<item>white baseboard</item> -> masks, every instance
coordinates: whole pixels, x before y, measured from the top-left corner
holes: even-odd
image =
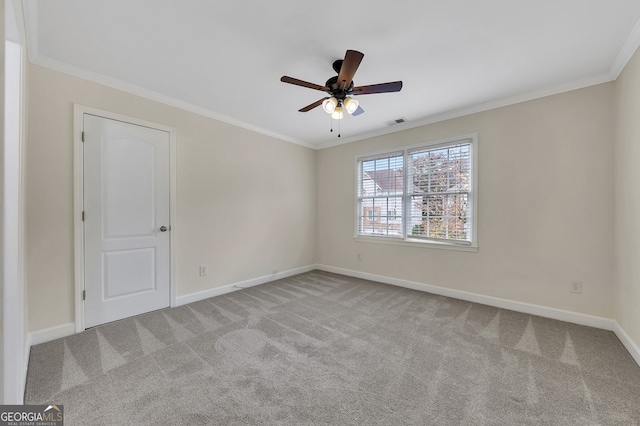
[[[570,311],[489,296],[416,282],[368,273],[324,265],[316,265],[317,269],[325,271],[384,283],[468,301],[539,316],[607,330],[614,330],[614,320]]]
[[[176,302],[176,306],[179,306],[195,302],[217,296],[247,288],[273,281],[289,277],[307,272],[317,269],[316,265],[309,265],[307,266],[293,269],[244,281],[226,285],[215,288],[177,297]]]
[[[398,286],[463,300],[515,311],[554,319],[611,331],[616,335],[640,367],[640,347],[626,332],[616,320],[580,313],[521,302],[436,286],[405,280],[325,265],[316,265],[316,269],[344,275]]]
[[[626,332],[618,322],[614,320],[613,323],[613,331],[622,343],[639,366],[640,366],[640,348]]]
[[[293,269],[232,284],[182,296],[177,297],[177,306],[179,306],[266,283],[311,271],[315,269],[388,284],[472,302],[573,323],[613,331],[623,344],[640,367],[640,348],[620,325],[617,321],[611,319],[505,299],[411,281],[358,271],[318,264]],[[28,334],[27,347],[75,334],[75,323],[68,323],[62,325],[34,332]],[[29,357],[29,351],[27,348],[25,363],[25,380]]]
[[[75,334],[75,323],[67,323],[61,325],[29,333],[28,336],[29,346],[36,345],[50,341],[60,338],[69,336]]]
[[[264,276],[203,291],[182,296],[177,297],[176,302],[176,306],[180,306],[186,304],[246,288],[307,272],[316,269],[316,265],[309,265],[307,266],[293,269],[266,276]],[[28,347],[75,334],[75,323],[68,323],[46,329],[29,333],[27,347]],[[29,355],[27,352],[26,357],[25,365],[28,364],[28,359]]]

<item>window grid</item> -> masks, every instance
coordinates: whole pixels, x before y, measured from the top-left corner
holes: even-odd
[[[403,234],[404,176],[403,166],[404,162],[404,152],[397,152],[381,156],[363,159],[358,162],[358,175],[359,179],[358,196],[358,234],[403,238]]]
[[[412,238],[442,239],[452,241],[471,242],[471,237],[469,201],[471,177],[471,141],[444,146],[420,148],[411,150],[407,153],[409,174],[407,186],[411,203],[411,217],[409,222],[412,226],[407,230],[407,235]]]
[[[466,139],[444,144],[425,146],[377,156],[361,158],[357,160],[358,183],[357,216],[358,236],[379,236],[403,239],[439,241],[467,245],[472,243],[473,188],[472,179],[472,139]]]

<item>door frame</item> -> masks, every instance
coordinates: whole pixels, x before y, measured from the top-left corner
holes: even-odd
[[[81,294],[85,288],[84,239],[84,229],[82,217],[84,202],[84,187],[83,183],[84,173],[83,161],[84,149],[82,138],[83,126],[83,115],[87,114],[168,132],[170,143],[169,151],[170,163],[170,275],[170,307],[176,307],[176,245],[177,241],[176,234],[176,195],[177,191],[176,176],[177,165],[176,158],[176,128],[128,116],[78,104],[74,104],[74,218],[74,271],[75,291],[74,295],[75,303],[75,333],[85,331],[85,320],[84,301]]]
[[[27,131],[26,72],[28,63],[22,4],[16,0],[5,2],[0,14],[8,21],[16,22],[17,34],[6,32],[1,38],[3,45],[1,50],[5,65],[3,69],[4,77],[0,80],[2,85],[3,120],[8,112],[13,114],[15,139],[6,139],[7,122],[4,122],[1,133],[4,138],[4,153],[0,161],[0,184],[3,188],[0,222],[4,222],[5,228],[0,238],[0,243],[4,245],[5,255],[0,257],[0,280],[3,284],[2,315],[1,313],[3,335],[0,339],[2,343],[2,354],[0,388],[0,404],[23,404],[30,348],[26,299],[26,244],[25,233],[26,211],[26,143]],[[6,61],[8,52],[7,45],[8,41],[18,47],[14,52],[19,68],[14,76],[19,80],[14,99],[18,105],[6,103],[6,80],[9,74]],[[17,160],[16,169],[10,169],[4,167],[10,157]],[[7,188],[14,190],[13,196],[9,195]]]

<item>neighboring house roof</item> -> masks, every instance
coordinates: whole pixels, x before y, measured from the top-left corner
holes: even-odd
[[[377,170],[364,172],[364,174],[372,180],[376,186],[378,191],[385,192],[402,192],[403,188],[403,171],[392,169],[390,170]],[[419,187],[414,184],[413,189],[414,193],[419,193],[420,191]]]
[[[385,169],[381,170],[376,170],[363,172],[375,182],[377,189],[383,192],[402,192],[403,186],[403,172],[393,169]]]

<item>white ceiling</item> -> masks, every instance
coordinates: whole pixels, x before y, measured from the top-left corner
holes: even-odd
[[[31,61],[310,147],[321,148],[499,106],[615,79],[640,43],[640,0],[458,0],[454,1],[430,0],[351,0],[311,2],[296,0],[249,1],[171,0],[25,0],[25,15]],[[281,83],[280,76],[286,75],[322,85],[334,74],[330,64],[343,56],[348,48],[366,54],[354,79],[356,86],[399,80],[405,82],[401,93],[368,95],[358,97],[366,113],[357,117],[347,116],[341,123],[342,139],[329,132],[330,118],[319,108],[303,114],[296,110],[325,96],[322,92]],[[387,122],[403,117],[407,123],[390,127]]]

